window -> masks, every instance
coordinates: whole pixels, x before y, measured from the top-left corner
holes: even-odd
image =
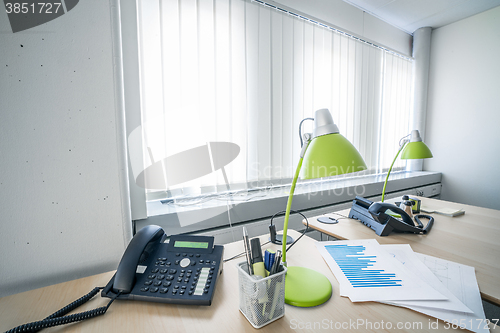
[[[301,151],[297,127],[302,119],[313,116],[315,109],[328,108],[343,135],[357,147],[369,168],[368,173],[379,173],[390,166],[400,139],[408,133],[412,102],[412,60],[366,42],[327,26],[278,8],[248,0],[138,0],[139,51],[144,145],[143,169],[167,158],[213,142],[232,142],[240,147],[239,155],[224,168],[173,186],[163,189],[145,184],[149,198],[190,196],[290,183]],[[405,161],[398,160],[394,170],[405,168]],[[304,132],[312,130],[312,122],[304,122]],[[139,168],[133,168],[135,178],[140,174]]]

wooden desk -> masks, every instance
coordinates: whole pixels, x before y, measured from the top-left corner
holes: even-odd
[[[217,285],[212,306],[184,306],[134,301],[115,301],[105,315],[78,323],[48,329],[42,332],[207,332],[256,332],[239,310],[238,279],[236,263],[246,260],[242,257],[225,263],[223,272]],[[322,273],[331,281],[333,289],[332,298],[324,304],[313,308],[298,308],[286,305],[284,317],[260,329],[259,332],[318,332],[331,330],[359,332],[368,331],[429,332],[448,332],[443,323],[419,313],[407,309],[376,303],[351,303],[348,298],[339,297],[339,285],[327,265],[317,251],[314,239],[304,236],[288,253],[289,265],[300,265],[313,268]],[[0,332],[28,322],[39,320],[43,318],[90,291],[94,286],[104,286],[114,273],[109,272],[5,297],[0,299]],[[243,243],[239,241],[225,246],[225,258],[229,258],[243,251]],[[108,299],[97,297],[78,309],[78,312],[107,304]],[[291,229],[289,233],[295,239],[300,235]],[[266,248],[281,248],[269,243]],[[438,326],[429,328],[429,322]],[[397,329],[397,325],[403,325],[403,329]],[[260,238],[265,242],[268,236]],[[387,329],[389,324],[393,329]]]
[[[317,221],[317,217],[309,218],[309,226],[321,232],[339,239],[375,239],[381,244],[396,244],[409,243],[414,251],[471,266],[475,267],[476,275],[482,298],[500,306],[500,211],[428,198],[420,198],[423,206],[431,208],[436,207],[445,207],[465,210],[465,215],[454,217],[449,217],[437,214],[431,214],[435,219],[434,224],[429,234],[424,235],[392,233],[388,236],[381,237],[357,220],[341,218],[337,224],[325,224]],[[348,216],[350,208],[339,212],[325,215],[337,218],[341,217],[338,215]]]

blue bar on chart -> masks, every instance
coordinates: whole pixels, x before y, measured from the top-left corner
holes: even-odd
[[[382,269],[375,269],[371,268],[377,263],[377,256],[373,255],[366,255],[365,252],[366,248],[361,245],[330,245],[324,246],[330,255],[335,261],[345,276],[354,288],[379,287],[393,287],[402,286],[400,279],[397,279],[396,274],[391,272],[387,272]]]

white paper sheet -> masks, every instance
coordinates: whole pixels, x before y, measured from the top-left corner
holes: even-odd
[[[422,308],[418,311],[443,320],[453,324],[456,324],[474,332],[490,332],[485,317],[479,290],[475,274],[474,267],[469,266],[418,253],[414,253],[434,274],[458,299],[475,313],[471,313],[459,312]]]
[[[399,261],[415,275],[418,276],[436,290],[446,296],[449,300],[436,300],[428,301],[424,300],[410,301],[399,301],[392,303],[395,305],[410,307],[417,307],[438,308],[438,309],[455,311],[472,313],[474,312],[465,305],[446,287],[416,255],[411,248],[409,244],[385,244],[380,246],[386,250],[389,254]]]
[[[406,267],[380,247],[376,239],[359,240],[324,242],[316,243],[318,249],[328,264],[340,284],[341,296],[348,296],[352,302],[406,300],[444,300],[448,298],[437,291],[409,271]]]

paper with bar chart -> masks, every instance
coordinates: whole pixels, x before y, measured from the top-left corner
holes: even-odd
[[[403,300],[444,300],[448,298],[440,293],[409,271],[406,267],[380,247],[379,243],[375,239],[367,240],[336,241],[330,242],[318,242],[316,246],[334,274],[340,285],[340,294],[349,298],[352,302]]]

